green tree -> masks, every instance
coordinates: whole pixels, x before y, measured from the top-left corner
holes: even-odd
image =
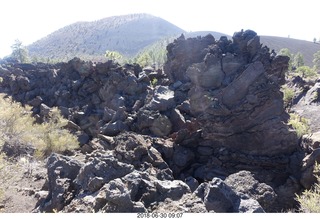
[[[152,59],[149,54],[145,52],[146,53],[143,53],[137,57],[136,61],[140,66],[145,67],[151,64],[152,63]]]
[[[299,74],[304,78],[308,78],[317,77],[317,73],[316,73],[315,69],[313,69],[308,66],[301,66],[297,68],[296,71]]]
[[[286,56],[290,58],[289,63],[289,65],[288,70],[290,71],[292,70],[293,62],[293,55],[288,48],[282,48],[278,53],[278,55]]]
[[[105,54],[105,57],[109,59],[110,60],[118,62],[121,62],[123,60],[123,56],[117,51],[111,51],[107,50]]]
[[[138,55],[134,57],[134,59],[139,65],[144,66],[151,65],[155,65],[155,67],[160,68],[163,66],[166,61],[167,57],[167,52],[166,47],[169,43],[173,41],[173,38],[168,38],[166,39],[160,40],[153,44],[143,49]]]
[[[317,70],[319,71],[320,69],[320,50],[314,54],[313,57],[314,57],[313,62],[316,69]]]
[[[20,40],[16,39],[14,43],[11,47],[12,48],[12,52],[11,57],[15,58],[16,59],[21,63],[25,63],[29,62],[28,50],[27,49],[22,43]]]
[[[294,67],[298,68],[302,66],[304,66],[304,59],[303,55],[299,52],[294,56],[293,65]]]

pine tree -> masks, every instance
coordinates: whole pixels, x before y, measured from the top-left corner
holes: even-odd
[[[279,55],[286,56],[290,58],[289,63],[289,65],[288,70],[290,71],[292,70],[293,62],[293,55],[288,48],[282,48],[278,53]]]
[[[28,51],[26,47],[24,46],[20,40],[16,39],[14,43],[11,47],[12,48],[12,52],[11,57],[15,58],[17,60],[21,63],[25,63],[29,62]]]
[[[297,69],[298,68],[302,66],[304,66],[304,59],[303,55],[299,52],[294,56],[293,67],[294,65]]]
[[[320,50],[314,54],[313,57],[314,57],[313,61],[315,68],[315,69],[319,71],[320,69]]]

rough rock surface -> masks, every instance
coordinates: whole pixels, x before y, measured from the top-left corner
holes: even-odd
[[[305,91],[300,93],[302,94],[298,96],[296,104],[292,106],[292,111],[309,120],[309,124],[311,132],[318,132],[320,129],[320,123],[317,121],[320,121],[320,116],[318,112],[320,103],[320,83],[316,82],[315,84],[303,86],[303,91]]]
[[[320,148],[320,131],[319,131],[317,132],[316,132],[302,136],[301,145],[304,149],[305,151],[312,152],[312,151],[317,149]]]
[[[187,72],[193,86],[189,92],[191,113],[196,117],[202,128],[202,135],[204,139],[211,140],[217,147],[221,146],[253,155],[269,155],[290,154],[297,149],[298,141],[294,133],[285,126],[286,116],[283,107],[283,102],[281,93],[278,88],[284,81],[284,72],[287,67],[287,58],[279,56],[272,59],[266,48],[261,46],[259,42],[259,37],[252,31],[247,31],[233,35],[234,42],[223,46],[209,45],[210,49],[202,62],[189,65]],[[224,66],[228,66],[226,71]]]
[[[207,183],[202,183],[197,189],[194,193],[200,198],[202,199],[206,208],[210,212],[240,212],[246,212],[263,213],[264,211],[263,209],[257,201],[235,191],[223,181],[219,178],[213,178],[211,182]]]
[[[319,95],[320,87],[319,78],[301,78],[300,76],[288,77],[286,84],[290,89],[294,90],[295,94],[291,104],[287,110],[293,113],[296,113],[307,121],[309,128],[309,133],[301,137],[300,145],[302,149],[306,154],[303,159],[300,172],[301,172],[300,183],[305,189],[310,189],[316,181],[314,174],[314,168],[315,162],[320,162],[319,147],[320,135],[319,131],[320,127],[320,116],[318,112],[319,110],[319,101],[320,103]]]
[[[224,36],[217,40],[210,36],[185,39],[183,35],[167,46],[168,58],[163,71],[144,69],[137,65],[129,65],[121,66],[111,61],[100,63],[85,62],[75,57],[67,63],[52,64],[26,64],[14,63],[4,60],[0,61],[1,91],[13,96],[14,100],[31,105],[38,122],[42,121],[50,111],[52,107],[57,106],[69,121],[67,128],[78,136],[82,147],[71,157],[53,154],[47,160],[48,178],[48,194],[45,200],[39,202],[35,211],[40,212],[60,211],[65,212],[160,212],[167,208],[180,212],[273,212],[296,207],[295,194],[310,185],[310,172],[313,164],[318,158],[309,145],[300,146],[299,141],[293,129],[287,125],[288,115],[284,107],[280,86],[285,83],[285,72],[288,66],[288,58],[281,56],[272,56],[268,48],[260,44],[259,36],[252,30],[236,32],[231,41]],[[309,102],[316,103],[318,99],[312,98],[312,93],[317,92],[316,87],[307,94]],[[151,84],[154,77],[158,79],[157,87]],[[312,152],[310,156],[302,162],[306,154]]]
[[[228,185],[238,193],[242,193],[246,195],[255,200],[257,200],[264,210],[268,211],[272,211],[273,205],[275,201],[277,196],[275,192],[273,191],[272,187],[269,186],[264,183],[260,183],[255,179],[254,178],[253,174],[248,171],[240,171],[240,172],[233,174],[229,175],[225,180],[225,183]]]
[[[312,185],[316,182],[316,178],[314,175],[314,166],[315,162],[320,163],[320,148],[316,148],[318,149],[313,150],[311,154],[307,155],[303,160],[302,169],[301,167],[302,172],[302,176],[300,180],[300,182],[304,188],[309,189],[310,189]]]

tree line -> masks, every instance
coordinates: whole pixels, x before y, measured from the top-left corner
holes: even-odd
[[[129,63],[130,64],[136,63],[143,67],[148,66],[152,66],[156,68],[161,68],[164,64],[166,62],[167,56],[166,46],[175,39],[173,38],[167,38],[157,42],[147,47],[133,57],[126,57],[117,51],[113,51],[107,50],[104,55],[107,60],[112,60],[121,64]],[[288,48],[282,48],[278,53],[278,55],[282,55],[290,57],[289,64],[289,71],[301,73],[306,76],[315,75],[320,71],[320,50],[313,55],[313,62],[314,66],[310,67],[305,65],[303,55],[299,52],[295,54],[291,53]],[[23,63],[39,62],[48,63],[53,63],[58,62],[63,60],[53,60],[48,58],[30,57],[28,53],[27,47],[23,45],[21,41],[17,39],[11,47],[12,51],[11,55],[9,57],[14,59],[18,62]]]
[[[136,63],[143,67],[148,66],[153,66],[156,68],[161,68],[166,61],[167,56],[166,47],[168,44],[174,40],[174,38],[167,38],[150,45],[145,48],[133,57],[127,57],[119,52],[115,51],[107,50],[103,56],[108,60],[112,60],[121,64],[129,63],[130,64]],[[20,63],[35,63],[39,62],[48,63],[55,63],[60,62],[65,60],[54,59],[41,57],[30,57],[28,51],[27,47],[23,45],[21,41],[17,39],[11,47],[12,51],[11,55],[8,56]],[[93,58],[95,57],[78,57],[81,58]]]
[[[299,73],[304,77],[308,77],[317,76],[318,72],[320,72],[320,50],[313,55],[313,67],[306,66],[304,62],[304,58],[302,54],[299,52],[295,54],[291,53],[289,49],[287,48],[282,48],[278,53],[278,55],[281,55],[289,57],[289,72],[294,72]]]

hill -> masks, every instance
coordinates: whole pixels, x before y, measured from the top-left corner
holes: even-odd
[[[303,57],[304,57],[305,65],[312,67],[313,65],[313,58],[314,60],[313,54],[320,50],[320,45],[319,43],[315,43],[308,41],[296,39],[282,37],[272,36],[260,36],[260,40],[261,44],[265,45],[276,52],[278,52],[283,48],[288,48],[292,54],[295,54],[299,52],[302,53]],[[199,31],[197,32],[191,32],[186,34],[186,37],[189,37],[204,36],[208,34],[212,34],[215,38],[217,40],[222,36],[227,36],[231,40],[232,36],[225,34],[217,32],[211,31]]]
[[[69,25],[58,30],[28,46],[29,53],[31,57],[38,57],[63,60],[69,60],[76,56],[79,57],[93,59],[102,58],[106,51],[107,50],[115,50],[127,56],[133,56],[141,49],[159,40],[167,37],[179,35],[185,31],[161,18],[146,14],[130,14],[132,15],[116,16],[110,17],[91,22],[79,22]]]
[[[127,57],[132,57],[143,51],[147,48],[164,40],[171,42],[184,32],[186,38],[200,36],[204,36],[210,33],[218,40],[222,36],[227,36],[230,40],[232,36],[223,33],[211,31],[207,31],[187,32],[175,25],[161,18],[146,14],[130,14],[132,15],[114,16],[91,22],[78,22],[62,28],[56,31],[28,46],[30,56],[45,59],[64,61],[77,57],[87,60],[103,61],[106,50],[114,50],[119,52]],[[308,41],[272,36],[260,36],[262,44],[278,52],[283,48],[288,48],[293,55],[300,51],[304,57],[305,64],[312,67],[313,54],[320,50],[320,44],[318,44]]]
[[[278,52],[283,48],[288,48],[292,54],[295,54],[299,52],[303,54],[305,65],[312,67],[313,65],[313,58],[314,60],[313,54],[320,50],[320,45],[319,43],[315,43],[308,41],[296,39],[282,37],[272,36],[260,36],[260,40],[261,44],[265,45],[276,52]],[[197,31],[199,32],[194,32],[186,33],[186,37],[191,37],[204,36],[208,34],[212,34],[215,38],[217,40],[222,36],[227,36],[231,40],[232,36],[225,34],[217,32],[211,31]]]
[[[299,52],[303,55],[305,63],[305,65],[307,65],[311,67],[313,66],[313,61],[312,63],[313,58],[313,54],[320,50],[320,44],[311,42],[309,41],[294,39],[281,37],[271,36],[260,36],[261,43],[267,46],[271,49],[275,49],[275,52],[279,52],[281,48],[287,48],[289,49],[291,53],[295,54]]]
[[[200,36],[205,36],[209,34],[210,34],[217,40],[219,40],[221,36],[228,36],[226,37],[231,38],[231,36],[220,32],[212,31],[197,31],[193,32],[189,32],[185,33],[185,37],[188,38]]]

